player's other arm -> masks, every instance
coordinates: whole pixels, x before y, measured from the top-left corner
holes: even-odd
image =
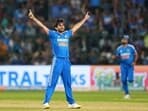
[[[136,50],[135,51],[135,55],[134,53],[135,58],[133,64],[134,65],[135,65],[138,59],[138,54]]]
[[[112,59],[120,59],[120,56],[116,55],[112,55]]]
[[[46,26],[37,19],[34,15],[30,9],[28,15],[30,19],[34,21],[37,25],[43,29],[46,34],[48,34],[49,30]]]
[[[84,18],[79,22],[72,27],[72,29],[71,29],[73,34],[86,22],[89,18],[90,17],[89,12],[87,12]]]
[[[120,47],[118,47],[112,56],[112,59],[120,59],[119,48]]]

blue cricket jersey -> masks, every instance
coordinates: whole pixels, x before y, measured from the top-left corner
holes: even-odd
[[[130,65],[134,62],[135,58],[135,56],[137,53],[137,52],[134,46],[130,44],[129,44],[125,46],[121,45],[117,48],[116,52],[116,56],[118,56],[120,61],[120,64],[126,64]]]
[[[54,30],[49,30],[49,34],[48,35],[51,42],[51,43],[52,50],[54,57],[69,57],[69,39],[72,35],[72,31],[71,30],[67,30],[62,33],[60,33]]]

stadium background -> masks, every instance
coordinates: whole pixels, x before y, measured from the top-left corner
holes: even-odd
[[[62,17],[66,20],[67,28],[69,28],[83,17],[84,10],[85,8],[93,14],[89,20],[78,32],[71,40],[71,46],[70,50],[71,54],[71,60],[72,64],[89,65],[116,64],[118,63],[111,59],[111,55],[115,52],[115,49],[120,42],[120,38],[121,38],[123,34],[128,34],[132,43],[136,46],[139,54],[138,64],[143,65],[148,65],[148,37],[147,33],[148,25],[147,26],[148,20],[147,15],[148,11],[147,6],[147,0],[129,0],[125,1],[121,0],[55,0],[0,0],[0,63],[2,65],[9,65],[7,64],[16,65],[35,65],[39,64],[46,65],[51,63],[52,54],[51,53],[50,43],[48,41],[42,30],[33,23],[28,20],[27,16],[28,9],[31,8],[37,17],[46,25],[50,28],[52,28],[56,18]]]

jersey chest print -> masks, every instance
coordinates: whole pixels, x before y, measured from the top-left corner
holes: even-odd
[[[59,35],[57,36],[57,40],[58,46],[63,47],[68,47],[68,41],[69,43],[68,37],[64,34]]]
[[[120,50],[120,53],[121,59],[129,59],[130,55],[130,49],[126,49],[124,50]]]

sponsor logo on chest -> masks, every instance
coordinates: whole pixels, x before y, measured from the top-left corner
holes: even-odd
[[[68,45],[68,39],[62,38],[58,38],[57,41],[59,46],[67,47]]]
[[[121,59],[129,59],[130,55],[130,50],[128,49],[124,50],[125,51],[121,50],[120,51]]]

